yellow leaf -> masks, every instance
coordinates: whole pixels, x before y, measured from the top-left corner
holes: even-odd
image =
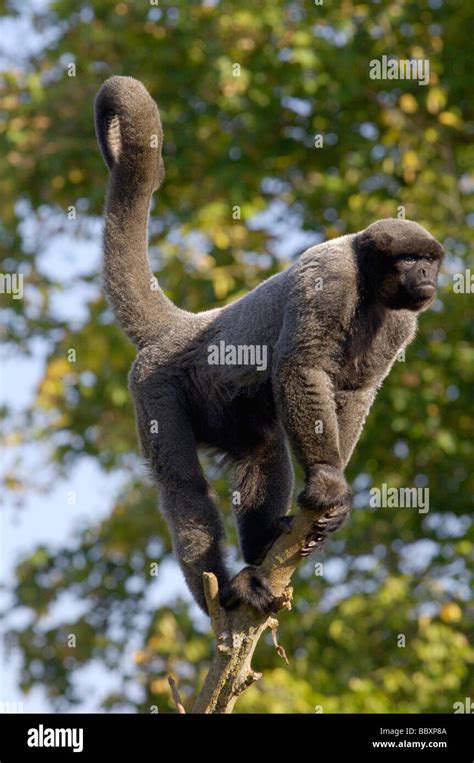
[[[212,274],[212,280],[215,293],[217,298],[220,299],[224,298],[230,291],[234,285],[234,280],[227,272],[225,268],[216,268]]]
[[[64,187],[65,183],[65,181],[64,177],[60,176],[56,176],[52,179],[51,183],[53,187],[54,188],[58,190],[59,190]]]
[[[68,174],[69,179],[72,183],[77,184],[81,182],[84,178],[85,176],[83,171],[77,168],[71,170]]]
[[[159,678],[153,680],[150,685],[151,692],[154,694],[161,694],[169,692],[169,685],[167,680],[163,678]]]
[[[404,169],[409,170],[415,171],[419,169],[420,165],[419,160],[417,155],[414,151],[408,150],[403,156],[402,162]]]
[[[437,113],[445,106],[446,102],[446,95],[443,90],[439,87],[431,87],[428,92],[427,99],[427,107],[429,112],[433,114]]]
[[[461,129],[463,124],[461,119],[457,115],[453,113],[448,111],[443,111],[445,112],[440,113],[438,118],[441,123],[450,127],[454,127],[460,129]]]
[[[7,445],[13,446],[17,445],[23,441],[23,435],[18,432],[12,432],[6,436],[5,440]]]
[[[449,602],[442,606],[440,612],[440,616],[443,621],[447,623],[458,622],[462,616],[462,612],[460,608],[457,604],[453,602]]]
[[[228,235],[220,228],[216,228],[213,232],[213,239],[216,246],[221,249],[224,249],[229,246],[230,240]]]
[[[435,143],[438,139],[438,132],[435,128],[431,127],[426,129],[424,134],[427,141],[431,143]]]
[[[47,374],[49,378],[60,378],[66,374],[71,373],[71,365],[66,359],[62,358],[54,358],[49,364]]]
[[[6,475],[4,479],[4,483],[7,489],[11,491],[19,491],[23,489],[22,483],[14,477]]]
[[[356,194],[349,196],[348,202],[349,208],[354,211],[361,208],[363,203],[362,196],[357,194]]]
[[[409,93],[405,93],[400,97],[399,102],[400,108],[406,113],[413,113],[417,111],[418,105],[416,100],[413,95]]]
[[[431,617],[429,615],[425,614],[419,616],[418,621],[420,629],[423,629],[430,625],[431,621]]]
[[[344,630],[344,626],[342,621],[337,619],[332,621],[329,627],[329,633],[333,639],[337,639],[341,636]]]

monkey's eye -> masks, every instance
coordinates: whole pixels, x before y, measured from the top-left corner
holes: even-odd
[[[407,255],[402,257],[402,261],[407,262],[415,262],[417,258],[415,256],[411,255]]]

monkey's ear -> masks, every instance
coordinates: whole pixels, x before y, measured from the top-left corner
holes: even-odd
[[[95,99],[95,121],[97,137],[104,160],[110,172],[118,165],[125,173],[130,172],[141,177],[152,177],[156,188],[163,177],[164,171],[161,156],[163,133],[158,108],[146,89],[139,81],[130,77],[114,76],[107,80],[102,86]]]

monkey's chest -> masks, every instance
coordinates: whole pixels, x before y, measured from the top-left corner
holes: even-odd
[[[367,386],[374,386],[386,375],[404,344],[404,338],[397,332],[386,330],[373,335],[368,332],[366,336],[362,331],[356,336],[351,336],[348,342],[343,346],[342,351],[336,359],[333,380],[337,389],[354,389]]]
[[[358,356],[349,360],[341,365],[337,374],[335,374],[333,379],[335,387],[339,389],[355,389],[376,384],[379,379],[384,375],[384,369],[389,367],[389,362],[382,364],[374,358],[360,357]]]

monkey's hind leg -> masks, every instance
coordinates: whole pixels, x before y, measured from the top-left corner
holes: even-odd
[[[253,565],[260,564],[272,544],[284,529],[284,518],[290,506],[293,487],[293,470],[283,428],[279,425],[267,435],[257,447],[244,453],[233,461],[234,510],[237,522],[242,551],[245,561]]]
[[[203,584],[203,572],[211,572],[215,574],[222,589],[228,584],[229,576],[225,565],[222,547],[224,529],[218,509],[212,498],[212,492],[200,466],[193,432],[185,410],[179,401],[177,391],[160,385],[159,395],[154,391],[154,399],[137,403],[138,427],[142,448],[159,488],[160,507],[170,527],[174,552],[178,560],[189,588],[200,607],[207,613]],[[150,434],[150,425],[155,420],[157,424],[157,434]]]
[[[259,445],[233,460],[234,507],[244,559],[251,565],[240,572],[231,582],[227,590],[222,592],[221,599],[224,606],[231,608],[243,601],[264,612],[271,611],[276,600],[257,567],[277,538],[286,528],[285,516],[290,504],[293,486],[293,470],[283,428],[278,424],[272,431],[268,433]]]

